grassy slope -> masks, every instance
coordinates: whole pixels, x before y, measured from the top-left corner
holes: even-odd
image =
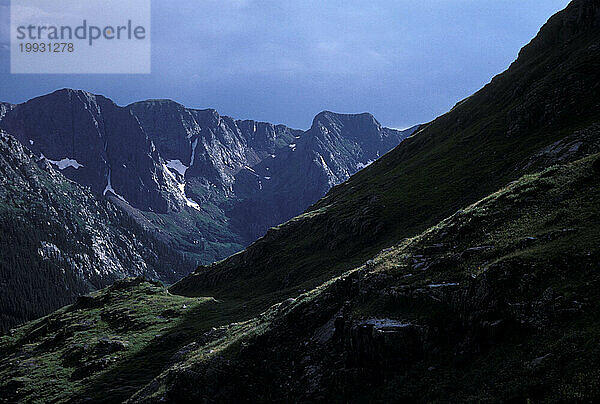
[[[252,320],[249,315],[260,309],[245,302],[173,296],[162,286],[137,280],[123,281],[40,320],[27,324],[0,340],[0,389],[3,401],[62,401],[91,398],[96,402],[122,401],[149,384],[137,398],[152,401],[165,396],[167,401],[208,397],[229,401],[239,393],[264,400],[285,397],[327,398],[343,400],[353,397],[388,399],[400,396],[414,400],[439,400],[449,394],[457,401],[538,398],[598,397],[600,391],[594,382],[600,354],[593,343],[600,335],[597,325],[600,249],[600,155],[596,155],[566,166],[556,166],[538,174],[529,175],[439,223],[422,234],[380,253],[371,261],[298,297],[295,301],[276,305]],[[340,366],[340,359],[354,353],[331,339],[317,343],[317,334],[345,309],[345,320],[357,326],[366,319],[392,319],[438,330],[423,346],[436,346],[440,350],[412,360],[410,369],[377,363],[375,374],[372,363]],[[486,325],[500,319],[504,325],[497,339],[474,344],[468,330],[488,336]],[[311,369],[320,369],[319,388],[307,395],[306,380]],[[531,372],[524,364],[549,354],[542,368]],[[126,347],[110,350],[102,338],[126,343]],[[331,377],[345,387],[329,397]],[[392,361],[396,351],[384,346],[384,356]],[[553,299],[549,309],[543,301],[550,288]],[[459,283],[456,287],[428,288],[442,283]],[[348,368],[360,375],[361,383],[354,383]],[[528,308],[521,312],[507,309],[522,304]],[[173,364],[171,368],[150,383],[161,371]],[[476,315],[465,322],[465,313]]]
[[[374,260],[297,298],[294,302],[275,306],[253,321],[236,325],[233,334],[194,350],[135,397],[135,401],[216,400],[226,402],[233,399],[272,400],[396,401],[460,402],[537,401],[551,402],[600,399],[598,338],[600,266],[600,154],[563,166],[556,166],[541,173],[528,176],[457,213],[419,235],[379,254]],[[369,319],[391,319],[411,326],[383,331],[383,337],[356,337]],[[345,343],[335,339],[339,326],[326,337],[325,330],[340,316],[346,321]]]
[[[452,111],[430,123],[394,150],[343,184],[333,189],[305,214],[271,230],[261,239],[241,253],[213,266],[199,268],[194,275],[185,278],[171,288],[173,293],[195,296],[215,294],[250,299],[272,295],[266,302],[293,295],[310,288],[363,262],[382,248],[418,233],[464,206],[481,198],[522,175],[529,157],[537,151],[578,130],[588,127],[599,120],[598,109],[600,102],[600,50],[596,45],[600,36],[597,31],[580,22],[567,41],[559,35],[565,15],[576,14],[578,5],[590,6],[591,1],[575,1],[568,11],[552,18],[535,40],[522,51],[517,62],[480,91],[457,105]]]
[[[151,380],[182,347],[198,339],[199,330],[209,331],[213,327],[227,324],[240,316],[238,303],[233,308],[211,298],[188,298],[170,295],[162,285],[137,279],[117,281],[113,286],[93,294],[44,318],[30,323],[15,330],[9,335],[0,338],[0,355],[3,359],[0,365],[0,402],[12,402],[19,401],[34,402],[65,401],[78,397],[96,402],[115,402],[122,401]],[[106,339],[120,342],[106,343],[101,340]]]
[[[159,214],[151,212],[144,212],[140,213],[144,218],[143,222],[147,221],[152,224],[152,229],[168,241],[179,251],[183,251],[187,257],[198,263],[211,263],[233,254],[244,248],[243,240],[231,229],[223,212],[211,203],[203,203],[201,212],[196,210],[190,211],[183,210],[179,212],[172,212],[168,214]],[[203,235],[200,240],[197,235]]]

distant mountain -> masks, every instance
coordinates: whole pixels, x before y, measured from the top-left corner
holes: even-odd
[[[176,281],[193,267],[193,263],[143,229],[133,220],[110,202],[99,198],[89,190],[67,179],[45,159],[37,157],[10,135],[0,131],[0,273],[0,330],[43,315],[73,301],[78,296],[108,285],[124,277],[141,275],[171,283]]]
[[[151,100],[120,107],[104,97],[77,90],[63,89],[18,105],[2,104],[0,111],[0,127],[12,134],[39,156],[43,156],[67,177],[90,188],[95,194],[106,196],[131,215],[144,228],[170,240],[176,248],[203,263],[209,263],[233,254],[263,235],[267,229],[293,217],[315,202],[329,190],[394,147],[414,131],[401,132],[383,128],[371,115],[341,115],[330,113],[321,113],[312,128],[306,132],[263,122],[235,120],[218,114],[215,110],[193,110],[169,100]]]
[[[241,121],[220,115],[214,110],[193,110],[169,100],[151,100],[132,104],[128,107],[139,120],[142,126],[170,167],[185,177],[187,191],[192,199],[217,205],[231,221],[234,233],[241,235],[244,244],[248,244],[264,234],[267,229],[292,218],[323,196],[333,186],[339,184],[390,150],[415,131],[417,127],[402,131],[383,128],[371,114],[345,115],[325,111],[316,117],[311,128],[305,132],[278,125],[247,120]]]
[[[207,296],[226,290],[235,296],[235,290],[250,289],[254,294],[308,289],[361,263],[382,249],[415,235],[524,174],[597,151],[600,103],[600,38],[598,1],[578,0],[572,2],[567,10],[552,17],[531,42],[522,49],[517,60],[510,67],[473,95],[458,103],[451,111],[420,127],[415,134],[368,167],[333,189],[304,213],[284,225],[269,230],[266,235],[242,252],[215,265],[199,268],[196,273],[173,286],[175,293]]]
[[[81,91],[61,90],[16,106],[5,114],[0,126],[9,133],[13,134],[25,145],[40,155],[44,156],[70,178],[100,194],[108,194],[125,200],[132,206],[139,209],[163,213],[180,208],[183,204],[184,198],[171,174],[136,119],[127,109],[119,107],[106,98]]]
[[[231,195],[236,173],[248,167],[252,167],[291,144],[303,132],[278,125],[253,121],[239,121],[220,115],[214,110],[199,110],[189,109],[177,103],[167,100],[151,100],[132,104],[128,107],[139,120],[141,125],[169,165],[181,174],[186,174],[186,179],[194,179],[215,185]]]
[[[229,214],[248,240],[253,240],[263,235],[270,227],[288,220],[304,210],[327,193],[329,189],[344,182],[357,172],[371,164],[415,132],[418,126],[402,131],[385,128],[370,114],[338,114],[330,112],[323,112],[316,116],[310,129],[294,139],[287,147],[252,167],[248,167],[238,173],[234,187],[234,192],[240,199],[239,203],[234,203]]]
[[[355,116],[322,113],[310,130],[305,132],[267,123],[235,120],[220,116],[215,110],[193,110],[171,101],[154,100],[119,107],[107,98],[80,91],[65,89],[18,105],[0,104],[0,127],[12,134],[24,145],[18,148],[12,139],[4,157],[5,182],[0,185],[0,193],[12,196],[3,217],[7,232],[13,232],[18,239],[26,236],[28,248],[11,251],[8,245],[0,258],[14,254],[21,258],[18,271],[3,270],[11,290],[1,304],[12,305],[0,327],[37,317],[71,301],[76,296],[104,286],[124,276],[141,275],[171,283],[190,273],[199,262],[207,264],[238,252],[272,227],[291,218],[316,201],[332,186],[339,183],[396,145],[413,131],[400,132],[383,128],[368,114]],[[21,165],[44,167],[31,173],[35,180],[47,178],[48,195],[62,195],[64,186],[71,190],[70,200],[66,206],[47,198],[40,201],[40,188],[23,187],[14,189],[13,184],[32,180],[19,178]],[[63,274],[34,290],[25,285],[30,283],[43,285],[45,273],[32,272],[27,265],[37,267],[45,262],[36,251],[46,245],[62,257],[58,265]],[[69,256],[70,245],[82,245],[86,259],[69,270],[63,263],[76,258]],[[26,235],[19,235],[11,215],[23,215],[28,222]],[[62,230],[53,232],[53,237],[36,229],[53,218]],[[57,212],[68,212],[76,202],[83,205],[65,217],[55,217]],[[23,299],[34,301],[26,311],[20,303]],[[38,212],[29,208],[29,204],[38,203],[43,207]],[[21,206],[17,200],[30,201]],[[156,257],[152,249],[162,252]],[[57,237],[65,243],[52,241]]]

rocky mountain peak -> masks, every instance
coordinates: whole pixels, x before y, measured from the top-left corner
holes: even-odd
[[[115,196],[138,208],[158,212],[165,212],[178,206],[177,188],[173,186],[155,147],[130,111],[117,105],[107,98],[80,90],[62,89],[7,109],[0,123],[1,128],[14,135],[37,155],[45,158],[70,179],[90,187],[95,193]]]
[[[341,114],[325,111],[315,117],[313,127],[306,131],[254,120],[237,120],[211,109],[193,109],[169,99],[151,99],[121,107],[105,97],[80,90],[63,89],[16,106],[5,105],[0,127],[16,135],[20,142],[30,148],[38,159],[72,180],[90,187],[96,195],[104,195],[131,212],[147,226],[144,215],[153,218],[155,214],[171,215],[168,220],[180,230],[183,251],[190,249],[211,260],[223,258],[224,253],[193,242],[199,235],[228,253],[237,251],[228,246],[246,244],[263,235],[266,230],[299,214],[328,191],[396,146],[413,131],[403,132],[383,128],[371,114]],[[217,212],[199,229],[186,215],[206,217],[206,211]]]
[[[336,113],[329,111],[321,111],[314,119],[311,129],[320,126],[328,127],[329,126],[337,126],[339,127],[351,125],[363,129],[371,129],[380,130],[382,127],[372,114],[368,113],[352,114],[346,114]]]

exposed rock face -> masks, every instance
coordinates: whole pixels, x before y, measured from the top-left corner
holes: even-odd
[[[133,104],[128,107],[138,119],[168,164],[185,177],[187,190],[193,199],[199,201],[211,200],[222,208],[244,240],[248,243],[263,235],[268,228],[284,222],[300,213],[326,193],[331,187],[341,183],[391,149],[415,131],[417,127],[402,131],[384,128],[369,114],[347,115],[324,112],[315,117],[312,128],[305,132],[278,125],[248,120],[242,121],[219,115],[215,110],[193,110],[169,100],[150,100]]]
[[[151,100],[132,104],[128,107],[139,120],[165,160],[182,162],[187,178],[199,178],[221,187],[230,192],[238,172],[247,167],[253,167],[268,156],[286,147],[303,132],[278,125],[253,121],[237,121],[229,117],[221,116],[214,109],[200,110],[189,109],[172,101],[164,100]]]
[[[177,207],[176,189],[153,144],[148,138],[135,117],[126,109],[118,106],[108,99],[85,92],[66,89],[31,100],[8,111],[0,123],[0,127],[13,134],[36,154],[42,154],[60,168],[67,177],[89,187],[97,194],[111,194],[125,199],[134,207],[163,213]]]
[[[123,277],[140,275],[172,283],[193,268],[193,263],[187,261],[178,253],[146,232],[109,201],[101,199],[87,189],[67,179],[49,162],[36,156],[13,137],[0,131],[0,225],[2,237],[0,244],[0,281],[2,289],[0,300],[0,330],[43,315],[73,301],[77,296],[105,286]]]
[[[246,225],[244,233],[248,239],[253,240],[265,234],[268,228],[291,219],[326,194],[329,189],[342,183],[392,149],[417,130],[418,126],[402,131],[382,127],[371,114],[361,114],[355,115],[323,112],[316,116],[310,129],[294,139],[292,143],[275,155],[266,158],[250,170],[243,170],[237,175],[234,190],[241,198],[241,203],[234,204],[231,213],[233,220],[241,226]]]
[[[146,101],[122,108],[106,98],[85,92],[64,89],[19,105],[0,104],[0,127],[12,132],[25,148],[7,150],[4,161],[5,181],[0,190],[14,207],[21,204],[8,179],[38,185],[19,188],[18,197],[34,201],[40,192],[58,197],[62,192],[56,183],[44,192],[44,178],[62,184],[68,182],[62,175],[90,189],[85,191],[69,183],[71,203],[82,203],[68,216],[70,208],[50,197],[43,200],[41,214],[27,216],[33,227],[41,226],[48,217],[55,219],[57,226],[66,228],[57,232],[60,242],[49,236],[36,241],[18,254],[34,254],[42,260],[56,260],[63,274],[59,276],[71,289],[63,295],[51,288],[52,297],[28,313],[15,313],[6,323],[29,319],[69,302],[77,295],[105,285],[124,276],[141,275],[172,282],[191,271],[193,265],[179,257],[166,243],[181,252],[191,253],[195,262],[210,263],[235,253],[274,226],[300,213],[327,191],[397,144],[413,130],[404,133],[383,128],[368,114],[354,116],[320,113],[310,131],[305,132],[263,122],[237,121],[211,110],[192,110],[170,101]],[[45,170],[31,172],[31,178],[22,181],[19,166],[34,167],[38,164]],[[64,240],[77,244],[78,237],[84,237],[83,246],[85,253],[71,253]],[[23,282],[18,280],[14,299],[37,297],[21,293]],[[8,227],[11,217],[7,211],[4,218]],[[89,226],[81,230],[80,221]],[[15,159],[12,154],[22,156],[23,160]]]
[[[43,156],[67,177],[90,188],[97,194],[109,196],[146,227],[161,233],[166,227],[177,240],[177,249],[194,254],[203,264],[223,258],[256,240],[270,228],[298,215],[322,196],[333,186],[342,182],[392,148],[415,130],[401,132],[384,128],[370,115],[342,115],[326,112],[319,115],[309,131],[294,130],[285,126],[248,120],[242,121],[219,115],[215,110],[194,110],[168,100],[151,100],[120,107],[106,98],[85,92],[65,89],[15,106],[3,103],[0,107],[0,127],[12,133],[39,156]],[[162,214],[158,221],[155,213]]]
[[[14,105],[6,103],[0,102],[0,121],[6,114],[6,113],[14,108]]]
[[[600,123],[596,123],[587,128],[580,130],[565,138],[545,147],[527,161],[524,169],[533,171],[556,164],[564,163],[576,160],[588,155],[600,152]]]

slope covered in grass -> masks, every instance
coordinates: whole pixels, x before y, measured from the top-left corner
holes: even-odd
[[[385,400],[490,402],[533,399],[553,401],[600,398],[597,378],[600,295],[600,154],[596,154],[570,164],[554,166],[536,174],[527,175],[490,196],[458,212],[419,235],[384,250],[365,263],[309,291],[260,312],[260,303],[208,297],[192,298],[170,295],[164,287],[137,279],[120,282],[40,320],[17,329],[0,340],[0,386],[3,401],[73,401],[118,402],[133,396],[133,402],[241,401]]]
[[[212,298],[188,298],[170,295],[160,283],[147,282],[139,277],[116,282],[110,287],[89,296],[79,298],[75,304],[57,311],[51,315],[16,329],[0,339],[0,402],[65,402],[73,399],[100,402],[121,402],[152,379],[167,364],[186,351],[185,346],[198,339],[198,330],[210,331],[212,327],[229,323],[240,316],[227,314],[236,310],[224,305]],[[214,329],[214,334],[222,335],[228,328]]]
[[[598,348],[600,301],[600,155],[595,155],[568,165],[555,166],[542,172],[526,176],[507,187],[458,212],[428,230],[378,254],[373,260],[296,298],[273,307],[254,320],[237,326],[232,334],[194,350],[134,397],[133,402],[231,401],[342,402],[404,401],[411,402],[553,402],[594,401],[600,399],[599,371],[600,352]]]

